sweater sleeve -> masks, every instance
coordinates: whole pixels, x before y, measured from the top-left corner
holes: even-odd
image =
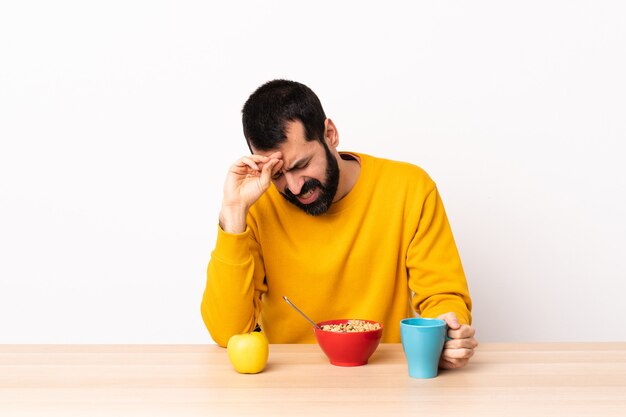
[[[213,340],[220,346],[225,346],[232,335],[251,331],[255,329],[261,308],[261,296],[267,289],[264,279],[264,272],[259,246],[248,227],[244,233],[238,234],[225,233],[218,225],[218,232],[216,245],[208,265],[206,285],[201,304],[201,311],[204,322]]]
[[[417,230],[407,252],[407,267],[409,274],[409,287],[413,293],[412,305],[415,311],[423,317],[434,317],[449,312],[455,312],[461,324],[471,324],[471,300],[464,272],[458,252],[442,201],[436,188],[433,186],[423,203]]]

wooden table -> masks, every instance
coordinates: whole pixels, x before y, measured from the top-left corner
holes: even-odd
[[[397,344],[381,344],[367,366],[348,368],[331,366],[317,345],[271,345],[269,363],[263,374],[243,375],[234,372],[228,360],[226,350],[213,345],[0,345],[0,416],[14,417],[29,416],[244,416],[281,415],[300,416],[392,416],[396,415],[437,416],[626,416],[626,343],[560,344],[491,344],[483,343],[469,365],[461,370],[442,371],[437,378],[427,380],[409,379],[401,347]]]

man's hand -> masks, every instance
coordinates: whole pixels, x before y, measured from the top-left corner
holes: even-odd
[[[220,224],[223,230],[230,233],[241,233],[245,231],[247,213],[250,208],[270,186],[272,175],[283,167],[282,155],[279,151],[268,156],[256,155],[244,156],[235,162],[229,169],[224,186],[224,195],[220,217]]]
[[[475,337],[475,329],[469,325],[461,325],[454,312],[449,312],[438,317],[446,322],[449,328],[448,333],[448,337],[452,339],[445,343],[443,352],[439,363],[439,367],[445,369],[453,369],[465,366],[474,353],[474,349],[479,345]]]

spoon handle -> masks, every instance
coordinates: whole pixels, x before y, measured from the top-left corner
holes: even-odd
[[[286,297],[288,296],[283,296],[283,299],[293,308],[303,317],[308,321],[316,328],[319,330],[321,330],[321,328],[307,316],[297,307]]]

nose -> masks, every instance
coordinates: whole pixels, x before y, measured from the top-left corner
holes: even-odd
[[[302,187],[304,183],[304,179],[300,176],[288,172],[284,174],[287,183],[287,187],[292,194],[296,195],[300,194]]]

